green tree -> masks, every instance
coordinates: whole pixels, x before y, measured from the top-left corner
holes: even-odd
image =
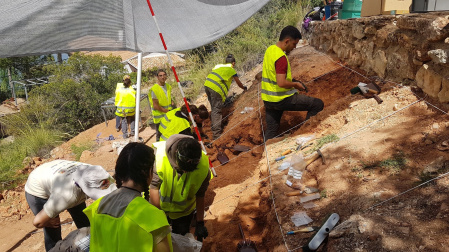
[[[44,69],[50,77],[49,83],[34,89],[30,93],[30,97],[43,97],[54,108],[57,119],[55,125],[64,132],[71,134],[75,134],[102,122],[101,103],[114,95],[116,83],[122,80],[124,72],[123,66],[119,57],[95,55],[90,56],[79,53],[75,53],[65,62],[61,64],[53,64],[45,66]]]

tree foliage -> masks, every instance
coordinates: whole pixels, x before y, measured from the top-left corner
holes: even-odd
[[[72,134],[76,134],[101,122],[102,120],[101,107],[101,103],[114,95],[116,83],[121,81],[124,73],[123,66],[120,62],[120,58],[111,56],[107,57],[98,55],[90,56],[78,53],[74,53],[68,60],[62,64],[56,64],[48,65],[43,69],[51,76],[49,83],[34,89],[30,93],[30,103],[32,104],[37,97],[45,99],[53,107],[57,119],[55,123],[59,130]]]

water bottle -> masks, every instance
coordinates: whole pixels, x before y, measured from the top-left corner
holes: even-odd
[[[302,190],[302,185],[301,181],[302,181],[303,174],[307,165],[302,154],[300,153],[299,153],[293,156],[292,155],[291,162],[290,160],[291,165],[288,172],[286,184],[291,187],[293,188]]]

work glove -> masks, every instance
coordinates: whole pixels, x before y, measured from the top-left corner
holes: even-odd
[[[204,221],[199,221],[196,223],[195,232],[196,233],[194,233],[197,238],[198,241],[202,242],[203,239],[207,238],[208,234],[207,228],[204,225]]]

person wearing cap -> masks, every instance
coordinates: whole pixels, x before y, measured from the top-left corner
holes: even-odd
[[[118,85],[122,83],[117,83],[115,102],[116,109],[115,113],[116,117],[116,128],[117,132],[121,129],[123,134],[123,138],[127,138],[134,135],[135,127],[135,118],[136,96],[136,92],[133,87],[132,89],[130,77],[129,75],[125,75],[123,79],[124,81],[123,85]],[[128,125],[130,125],[130,134],[128,134]]]
[[[212,70],[212,72],[208,75],[204,84],[206,93],[211,107],[211,129],[213,133],[213,140],[217,139],[222,133],[222,109],[233,79],[239,87],[245,91],[247,90],[247,87],[243,86],[234,68],[236,63],[234,56],[230,53],[225,60],[225,64],[219,64],[215,66]]]
[[[84,210],[91,223],[90,236],[90,251],[157,251],[159,252],[172,251],[172,244],[171,240],[170,227],[166,218],[164,212],[149,203],[149,184],[152,178],[155,157],[153,149],[145,144],[133,142],[126,145],[120,153],[115,166],[115,177],[117,186],[117,190],[97,200]]]
[[[301,38],[301,34],[297,28],[293,26],[286,26],[281,32],[278,42],[274,45],[269,46],[264,54],[261,87],[261,97],[264,103],[266,114],[266,121],[267,129],[265,133],[265,140],[273,138],[277,136],[277,132],[280,126],[280,121],[284,111],[307,111],[306,120],[323,110],[324,104],[322,100],[317,98],[307,96],[303,94],[299,94],[298,91],[303,91],[307,92],[307,87],[300,82],[292,79],[291,67],[287,55],[294,49]]]
[[[82,211],[86,207],[85,200],[90,197],[95,200],[111,192],[116,189],[113,178],[100,166],[95,166],[74,161],[60,160],[56,160],[41,165],[31,172],[25,185],[25,194],[28,205],[35,216],[33,220],[33,225],[38,228],[43,228],[46,252],[54,247],[57,242],[62,239],[61,234],[61,227],[59,214],[67,209],[78,229],[89,226],[89,221],[86,215]]]
[[[208,236],[207,228],[204,225],[204,209],[205,211],[204,199],[211,177],[208,158],[202,151],[201,144],[191,136],[176,134],[170,137],[166,142],[159,142],[152,144],[156,149],[156,168],[153,173],[153,178],[150,185],[150,199],[152,204],[161,209],[166,213],[168,220],[172,225],[172,232],[177,234],[184,235],[189,232],[191,222],[194,217],[196,221],[195,234],[200,242]]]
[[[166,141],[171,135],[178,134],[183,134],[192,136],[198,138],[195,132],[192,131],[190,117],[189,117],[186,105],[184,105],[180,108],[176,108],[166,113],[160,123],[159,128],[161,135],[160,141]],[[204,105],[200,105],[200,107],[196,107],[195,105],[189,105],[190,110],[192,114],[194,120],[202,137],[207,137],[202,130],[202,122],[209,118],[209,113],[207,109]]]
[[[156,127],[156,141],[159,141],[161,134],[159,131],[159,126],[160,122],[166,113],[176,107],[176,106],[172,98],[171,92],[172,88],[170,84],[166,82],[167,78],[167,74],[164,69],[159,69],[156,74],[158,82],[156,83],[150,88],[148,96],[150,101],[151,108],[153,117],[153,121]]]

